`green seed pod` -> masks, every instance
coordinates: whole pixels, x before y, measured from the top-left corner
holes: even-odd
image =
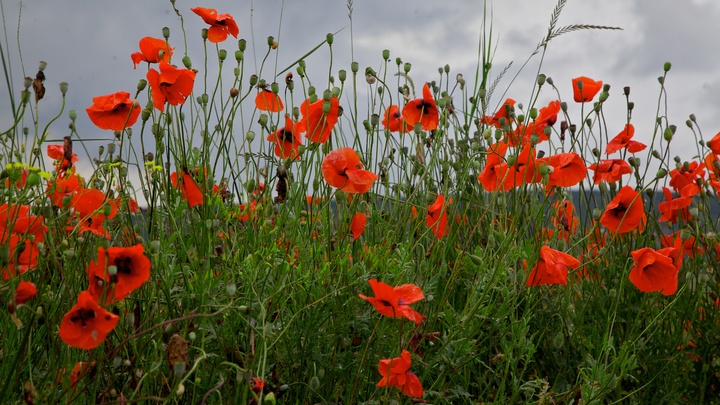
[[[382,51],[382,56],[385,61],[389,60],[390,56],[390,51],[387,49],[386,49]]]
[[[221,62],[225,60],[227,56],[227,51],[223,49],[219,49],[221,50],[218,50],[218,57]]]
[[[332,33],[328,33],[326,36],[326,42],[329,44],[327,45],[332,45],[334,41],[334,35]]]
[[[189,56],[185,56],[182,58],[182,62],[185,68],[187,69],[191,69],[192,67],[192,65],[191,60]]]
[[[244,52],[246,50],[247,42],[245,39],[242,39],[238,40],[238,49],[242,52]]]
[[[664,72],[669,72],[671,68],[671,63],[669,62],[665,62],[663,68]]]
[[[347,71],[345,70],[340,70],[338,73],[338,77],[341,83],[345,81],[347,77]]]

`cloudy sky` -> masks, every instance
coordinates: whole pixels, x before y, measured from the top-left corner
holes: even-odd
[[[679,127],[672,151],[689,160],[695,149],[691,133],[684,123],[693,112],[707,140],[720,131],[720,24],[720,2],[711,0],[568,0],[558,25],[587,24],[623,27],[622,31],[576,31],[552,40],[540,71],[552,78],[577,115],[580,111],[573,105],[570,79],[585,75],[612,85],[611,96],[607,108],[610,134],[621,131],[626,113],[621,88],[629,86],[636,106],[633,119],[638,139],[649,144],[655,119],[663,62],[673,62],[666,84],[668,120]],[[66,108],[79,110],[78,131],[85,138],[110,138],[110,134],[96,130],[84,112],[93,97],[122,90],[133,93],[139,79],[144,78],[145,66],[134,70],[129,55],[137,50],[139,39],[146,36],[161,37],[162,26],[171,27],[171,42],[180,56],[184,52],[179,20],[168,1],[149,0],[0,0],[4,17],[3,48],[10,57],[15,91],[20,92],[23,76],[35,75],[37,60],[47,61],[47,97],[41,108],[41,120],[47,120],[59,107],[58,83],[64,81],[70,84]],[[390,49],[392,58],[398,57],[413,64],[412,77],[420,83],[438,78],[437,68],[449,63],[453,74],[463,73],[468,80],[474,75],[483,14],[483,0],[410,1],[400,0],[355,0],[353,7],[353,53],[361,68],[380,65],[382,49]],[[352,60],[347,2],[339,0],[286,0],[280,26],[282,0],[203,0],[190,2],[179,0],[175,3],[183,15],[188,36],[189,52],[196,66],[203,60],[198,32],[207,25],[188,9],[196,6],[211,7],[234,16],[240,28],[240,36],[251,42],[254,35],[260,56],[265,50],[265,40],[269,34],[279,39],[278,68],[282,69],[324,39],[326,33],[342,30],[336,37],[333,70],[348,69]],[[546,33],[556,0],[503,0],[492,2],[493,34],[498,42],[494,65],[499,70],[511,61],[519,68]],[[527,102],[539,61],[536,57],[507,91],[507,96]],[[10,121],[6,84],[0,84],[0,122],[5,129]],[[327,52],[325,47],[306,61],[310,67],[327,72]],[[49,128],[58,139],[67,133],[67,118]],[[548,90],[539,97],[540,106],[557,97]],[[514,68],[498,88],[503,90],[509,87]],[[232,52],[237,48],[233,40],[221,45]],[[18,42],[25,66],[19,66]]]

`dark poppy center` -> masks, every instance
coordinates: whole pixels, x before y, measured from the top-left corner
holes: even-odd
[[[424,101],[421,101],[417,108],[422,110],[422,114],[426,116],[429,112],[429,108],[431,107],[431,104],[423,100]]]
[[[84,329],[87,325],[87,321],[92,320],[96,317],[95,311],[91,309],[85,308],[80,308],[74,312],[76,313],[70,318],[71,323],[75,323],[79,322]]]
[[[126,103],[120,103],[112,109],[112,111],[113,113],[118,112],[122,110],[126,109],[127,105]]]
[[[294,140],[293,132],[285,129],[285,128],[278,130],[279,137],[281,141],[286,142],[292,143]]]
[[[392,305],[389,301],[385,300],[380,300],[380,303],[385,306],[390,307],[392,307]]]
[[[619,204],[617,207],[612,209],[613,215],[617,217],[623,217],[625,214],[627,210],[627,206],[626,208],[623,204]]]
[[[117,268],[117,272],[123,274],[128,275],[132,274],[132,258],[125,256],[120,256],[114,259],[114,264]]]
[[[570,231],[569,221],[567,217],[563,216],[560,222],[560,224],[563,230],[568,231]]]

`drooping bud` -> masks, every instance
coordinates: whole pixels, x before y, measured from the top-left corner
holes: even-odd
[[[185,68],[187,69],[191,69],[192,67],[192,65],[190,57],[186,55],[182,58],[182,62]]]

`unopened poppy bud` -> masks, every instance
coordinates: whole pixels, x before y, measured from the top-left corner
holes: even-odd
[[[692,237],[692,235],[690,231],[686,229],[684,229],[680,231],[680,236],[683,241],[686,241]]]
[[[447,74],[449,74],[450,70],[450,68],[449,64],[446,64],[444,67],[444,72]]]
[[[631,165],[630,166],[637,168],[640,166],[640,159],[634,157],[630,157],[627,162]]]
[[[606,101],[609,96],[609,93],[603,91],[603,92],[600,93],[599,98],[599,102],[602,103]]]
[[[517,159],[517,156],[515,155],[509,155],[507,159],[508,166],[512,166],[516,163]]]
[[[551,77],[547,77],[545,81],[550,85],[554,85],[554,82],[552,78]]]
[[[363,125],[364,127],[366,132],[371,133],[372,131],[372,127],[369,120],[363,120]]]
[[[151,114],[151,110],[147,109],[143,109],[142,111],[141,109],[141,118],[143,122],[145,122],[149,119]]]
[[[206,93],[204,93],[200,96],[201,104],[206,105],[207,105],[209,100],[209,95]]]
[[[671,63],[669,62],[665,62],[663,68],[664,72],[668,72],[671,68]]]
[[[264,114],[260,114],[258,122],[261,126],[262,127],[266,129],[269,118],[267,114],[263,113]]]
[[[296,69],[296,71],[300,77],[304,77],[305,75],[305,68],[301,66],[298,66]]]
[[[660,179],[665,177],[667,174],[667,170],[663,169],[659,169],[656,174],[656,178]]]
[[[502,140],[503,134],[502,130],[498,129],[496,129],[494,135],[496,141],[500,141],[501,138]]]
[[[254,131],[248,131],[246,135],[246,140],[249,142],[253,142],[255,138],[255,134]]]
[[[628,110],[631,111],[635,108],[634,107],[635,103],[633,102],[628,102],[627,105]]]
[[[235,98],[239,95],[239,91],[238,89],[233,87],[233,88],[230,89],[230,96],[231,98]]]
[[[536,119],[538,115],[538,111],[536,108],[532,108],[531,110],[530,108],[529,115],[530,119],[534,120]]]
[[[276,400],[275,394],[272,392],[270,392],[264,396],[263,401],[263,405],[276,405],[277,401]]]
[[[247,42],[245,39],[242,39],[238,40],[238,49],[242,52],[244,52],[246,49]]]
[[[547,165],[541,165],[540,168],[540,174],[543,176],[549,175],[551,172],[552,167]]]
[[[323,93],[323,100],[327,102],[328,102],[331,100],[332,96],[332,92],[329,90],[324,90]],[[326,114],[329,113],[329,109],[328,111],[324,111]]]
[[[201,31],[201,37],[203,40],[207,40],[208,36],[208,30],[207,28],[203,28]]]
[[[258,83],[259,79],[257,75],[253,74],[254,75],[251,75],[249,80],[250,86],[254,86]]]
[[[225,60],[227,56],[227,52],[225,49],[222,49],[218,50],[218,57],[221,62]]]
[[[445,108],[445,107],[447,103],[445,99],[443,98],[439,99],[438,99],[436,103],[437,107],[441,109]]]
[[[41,180],[40,176],[38,173],[34,172],[30,172],[27,176],[26,183],[27,187],[34,187],[40,184]]]
[[[592,214],[593,219],[598,219],[602,216],[603,212],[604,211],[600,208],[597,208],[597,207],[593,209]],[[604,185],[606,183],[601,183],[601,185]]]
[[[596,158],[599,158],[601,155],[601,153],[599,149],[597,148],[593,148],[591,152]]]
[[[666,79],[662,76],[658,77],[658,81],[662,86],[664,83],[664,79]]]
[[[65,208],[69,207],[69,206],[71,203],[72,199],[71,197],[66,195],[66,196],[63,197],[62,202],[62,206]]]
[[[332,33],[328,33],[327,35],[326,33],[326,42],[329,44],[327,45],[332,45],[334,41],[334,35]]]
[[[546,79],[546,75],[542,74],[539,74],[537,77],[537,83],[539,86],[543,86],[545,84],[547,77]]]
[[[411,69],[411,64],[409,63],[404,63],[403,68],[403,69],[405,73],[409,73]]]
[[[652,156],[657,159],[661,159],[661,156],[659,151],[657,150],[653,150],[652,152]]]
[[[67,82],[61,82],[59,85],[59,87],[60,91],[63,96],[67,93],[68,89],[68,85],[69,86]]]
[[[320,386],[320,382],[317,376],[313,376],[310,381],[309,384],[310,388],[314,391],[316,391]]]
[[[191,69],[192,65],[190,57],[186,55],[182,59],[183,66],[187,69]]]
[[[688,126],[690,128],[694,127],[693,126],[693,121],[692,121],[689,119],[685,121],[687,127]]]
[[[670,142],[671,141],[674,134],[674,131],[670,128],[672,127],[667,127],[665,130],[663,135],[665,140],[668,142]]]

